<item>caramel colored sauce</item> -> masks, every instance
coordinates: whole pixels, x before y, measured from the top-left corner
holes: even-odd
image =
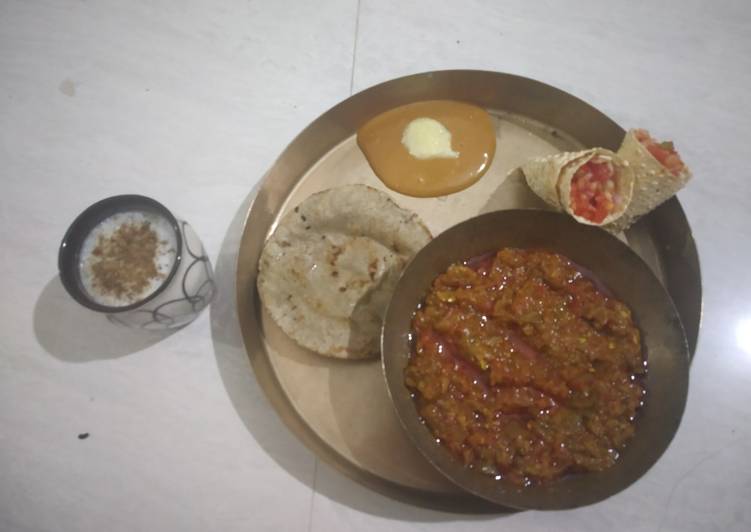
[[[373,118],[361,127],[357,134],[357,142],[375,173],[388,188],[406,195],[420,197],[432,197],[450,194],[467,188],[477,181],[488,169],[495,153],[496,139],[494,126],[490,116],[485,110],[477,106],[461,102],[448,100],[430,100],[404,105],[387,111]],[[414,157],[402,143],[403,132],[411,121],[422,117],[433,118],[447,128],[451,134],[451,148],[460,153],[457,158],[443,157],[420,159]]]

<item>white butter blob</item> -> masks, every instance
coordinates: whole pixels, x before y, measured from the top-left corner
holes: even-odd
[[[460,154],[452,149],[451,142],[451,132],[442,124],[438,121],[434,119],[426,117],[421,117],[413,120],[408,124],[404,130],[401,141],[402,143],[412,156],[418,159],[443,158],[458,158]]]

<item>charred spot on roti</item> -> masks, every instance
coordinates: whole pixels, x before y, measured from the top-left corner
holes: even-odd
[[[368,265],[368,274],[370,278],[371,281],[375,280],[375,276],[378,269],[378,258],[374,258]]]
[[[333,267],[334,266],[337,260],[337,259],[342,252],[342,248],[336,245],[332,245],[332,251],[329,260],[329,265],[330,263]]]

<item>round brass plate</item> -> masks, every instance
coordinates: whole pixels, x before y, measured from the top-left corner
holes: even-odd
[[[390,81],[367,89],[336,105],[309,125],[287,147],[267,173],[248,212],[240,244],[237,267],[237,309],[245,346],[257,379],[281,419],[318,457],[367,487],[404,502],[456,512],[497,511],[498,507],[471,495],[448,481],[416,450],[402,428],[390,402],[378,360],[356,363],[329,360],[299,348],[281,332],[264,312],[256,291],[257,262],[265,241],[281,216],[311,193],[345,183],[364,183],[386,191],[397,203],[418,213],[435,235],[480,213],[511,208],[544,207],[512,170],[528,157],[596,145],[616,150],[625,132],[616,123],[583,101],[556,88],[523,77],[493,72],[458,70],[418,74]],[[409,198],[385,189],[372,172],[354,139],[358,127],[374,116],[393,107],[420,100],[449,98],[481,105],[491,113],[498,131],[496,156],[486,175],[470,188],[444,198]],[[644,259],[672,296],[687,332],[691,352],[695,348],[701,314],[701,283],[696,248],[678,199],[671,199],[631,228],[626,235],[630,247]]]

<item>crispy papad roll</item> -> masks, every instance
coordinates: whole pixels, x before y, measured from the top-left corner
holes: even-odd
[[[564,167],[579,157],[583,157],[586,152],[563,152],[545,157],[541,157],[529,160],[521,167],[528,185],[537,195],[547,203],[558,210],[564,210],[559,198],[558,191],[558,184],[563,171]]]
[[[681,159],[672,142],[657,142],[645,129],[633,129],[628,131],[617,153],[622,158],[629,162],[634,172],[635,181],[633,198],[624,215],[613,224],[613,230],[620,231],[625,230],[639,218],[651,211],[677,193],[691,179],[691,172]]]
[[[631,199],[634,185],[634,175],[628,163],[609,150],[602,148],[593,148],[584,151],[563,153],[540,159],[536,159],[525,164],[522,168],[530,188],[544,200],[555,207],[568,213],[579,222],[590,225],[603,226],[617,220],[626,210]]]

